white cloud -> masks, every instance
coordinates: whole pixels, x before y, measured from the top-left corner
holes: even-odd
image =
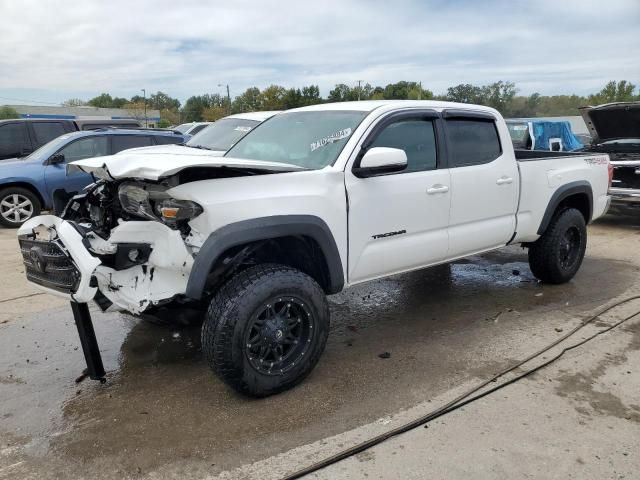
[[[360,79],[377,86],[400,80],[422,81],[424,86],[438,92],[458,83],[487,83],[501,79],[515,81],[522,93],[584,93],[595,91],[610,79],[640,80],[640,55],[637,51],[637,27],[640,23],[640,4],[637,0],[583,1],[548,0],[528,2],[442,0],[350,1],[238,0],[231,2],[204,2],[200,0],[107,1],[23,0],[0,3],[0,16],[3,25],[2,46],[0,50],[0,97],[29,91],[58,102],[72,96],[87,97],[104,91],[128,97],[146,88],[148,92],[161,90],[183,99],[192,94],[220,91],[218,83],[229,83],[234,95],[253,85],[263,87],[275,82],[290,87],[317,82],[325,95],[335,83],[352,83]]]

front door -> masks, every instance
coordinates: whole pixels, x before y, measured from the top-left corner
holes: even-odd
[[[447,230],[450,204],[450,183],[449,170],[440,166],[437,144],[437,128],[435,119],[416,115],[416,117],[403,117],[391,122],[372,138],[363,142],[370,147],[387,147],[403,149],[406,153],[408,162],[406,170],[398,173],[358,179],[348,168],[345,177],[349,206],[348,216],[349,244],[349,283],[355,283],[394,273],[399,273],[439,262],[445,258],[448,248]]]
[[[73,194],[81,191],[84,187],[93,182],[92,175],[79,171],[75,171],[67,175],[66,171],[66,167],[69,162],[94,157],[109,155],[108,142],[108,138],[103,135],[101,136],[95,136],[83,137],[72,142],[61,148],[57,153],[64,155],[64,162],[46,165],[45,170],[45,181],[49,195],[53,198],[55,192],[64,193],[63,197],[69,197]]]

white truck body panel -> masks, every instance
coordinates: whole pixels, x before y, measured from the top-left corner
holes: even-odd
[[[592,220],[604,214],[608,206],[608,159],[606,155],[571,156],[517,162],[505,122],[496,110],[486,107],[426,101],[382,101],[316,105],[296,111],[359,110],[370,112],[352,133],[334,164],[318,170],[305,170],[286,163],[257,161],[225,157],[215,157],[206,151],[173,154],[171,149],[145,154],[121,154],[75,162],[74,167],[107,179],[133,178],[156,181],[193,166],[242,169],[262,169],[280,173],[200,180],[172,187],[167,192],[172,198],[194,201],[202,207],[203,212],[189,222],[191,231],[186,238],[158,221],[121,222],[108,239],[89,239],[95,251],[108,251],[118,244],[141,241],[156,245],[145,269],[138,267],[117,271],[90,261],[91,256],[82,245],[80,235],[74,236],[60,219],[37,217],[24,224],[17,233],[26,236],[39,224],[55,227],[83,273],[92,270],[101,291],[119,308],[137,313],[158,302],[184,293],[193,260],[209,236],[224,226],[245,220],[283,215],[310,215],[323,220],[329,228],[337,246],[346,286],[393,274],[421,268],[513,243],[532,242],[539,238],[538,231],[548,205],[557,189],[572,182],[587,182],[593,193]],[[437,169],[364,178],[355,177],[352,168],[363,141],[376,124],[388,114],[415,108],[436,110],[453,109],[487,113],[494,116],[503,152],[493,162],[465,167]],[[86,301],[92,292],[87,285],[74,296]],[[150,279],[151,267],[156,275]]]

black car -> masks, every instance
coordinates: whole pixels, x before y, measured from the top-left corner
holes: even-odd
[[[0,160],[11,158],[18,158],[26,156],[51,140],[67,133],[82,130],[93,130],[110,127],[131,128],[141,128],[140,122],[133,119],[119,119],[115,120],[109,119],[30,119],[20,119],[0,120]]]

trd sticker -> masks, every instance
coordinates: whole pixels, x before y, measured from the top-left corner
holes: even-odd
[[[585,162],[593,165],[597,165],[608,164],[609,162],[607,158],[605,157],[589,157],[584,159]]]
[[[328,144],[333,143],[347,137],[351,135],[353,129],[347,128],[336,132],[310,144],[310,148],[311,152],[312,152]]]
[[[377,239],[404,234],[406,233],[406,230],[402,230],[396,231],[379,234],[372,235],[372,239]]]

